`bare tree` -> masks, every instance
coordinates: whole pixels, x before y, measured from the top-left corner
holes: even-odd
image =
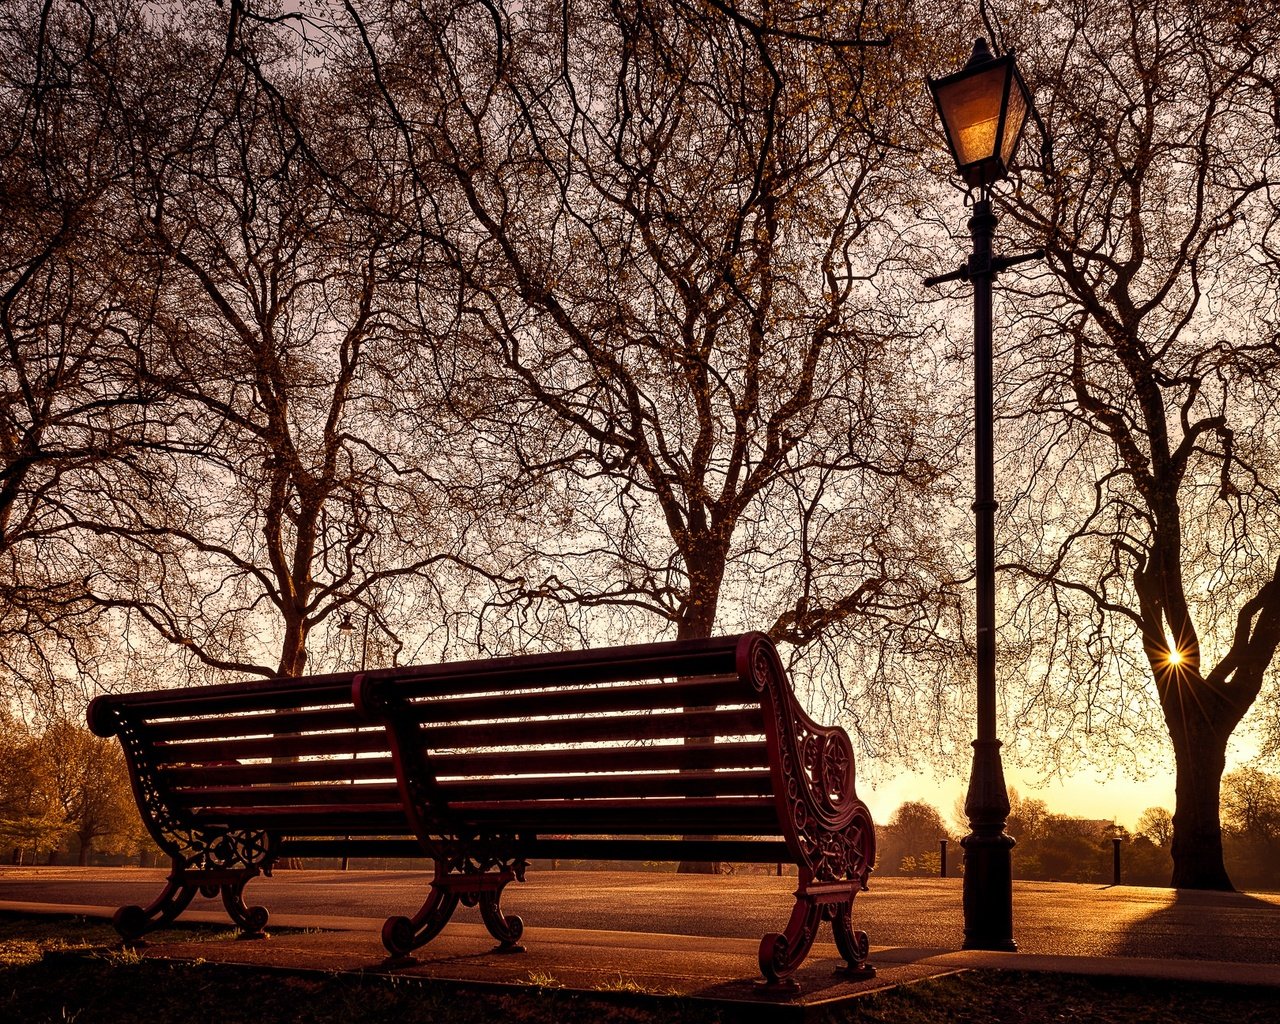
[[[1274,223],[1280,140],[1275,131],[1278,15],[1270,7],[1247,18],[1217,5],[1091,0],[1008,13],[1009,39],[1037,82],[1056,157],[1042,189],[1031,175],[1008,199],[1009,220],[1047,248],[1051,273],[1019,306],[1021,321],[1005,336],[1031,340],[1005,353],[1006,438],[1030,484],[1007,514],[1005,564],[1023,589],[1016,624],[1031,644],[1017,670],[1030,684],[1010,694],[1015,715],[1047,736],[1081,745],[1138,734],[1162,717],[1177,768],[1172,884],[1183,888],[1230,888],[1222,857],[1218,793],[1228,739],[1273,677],[1280,627],[1280,504],[1273,422],[1280,396],[1274,261],[1268,254],[1265,224]]]
[[[1165,807],[1152,807],[1145,810],[1139,818],[1135,830],[1135,834],[1146,838],[1156,846],[1166,850],[1171,845],[1173,834],[1173,826],[1172,815]]]
[[[119,57],[134,17],[128,4],[95,6],[46,0],[10,5],[0,23],[0,151],[0,186],[6,218],[0,237],[0,326],[5,358],[0,361],[0,655],[9,698],[36,696],[46,714],[54,714],[70,668],[94,675],[106,648],[94,606],[85,600],[84,578],[92,561],[75,523],[97,512],[104,493],[133,487],[129,463],[150,435],[165,430],[164,415],[140,377],[142,324],[122,314],[101,268],[116,258],[116,245],[105,227],[119,204],[124,173],[120,148],[102,102],[105,72]]]
[[[902,64],[862,45],[883,35],[859,6],[828,22],[789,5],[757,10],[679,5],[420,5],[347,5],[389,121],[400,130],[418,191],[421,237],[457,277],[452,309],[430,309],[473,347],[466,409],[489,444],[513,452],[526,478],[544,488],[544,521],[528,540],[546,568],[509,592],[500,609],[529,635],[557,637],[587,608],[586,635],[615,636],[628,627],[705,637],[716,627],[755,625],[799,646],[859,628],[871,637],[927,623],[936,588],[929,560],[931,514],[921,490],[938,476],[925,399],[934,384],[918,325],[894,292],[890,273],[906,256],[896,210],[905,200],[898,107],[904,86]]]
[[[91,582],[94,598],[187,652],[192,665],[244,673],[298,675],[305,670],[311,631],[326,623],[330,645],[338,640],[336,613],[362,609],[372,626],[371,648],[394,660],[409,622],[413,642],[423,642],[446,626],[437,597],[450,589],[448,565],[457,564],[469,513],[462,500],[446,503],[433,467],[441,462],[418,412],[432,396],[401,389],[415,377],[401,310],[410,297],[399,283],[399,196],[394,180],[380,174],[353,97],[295,47],[296,38],[265,21],[246,24],[227,49],[225,23],[197,16],[141,26],[133,42],[133,63],[113,94],[114,115],[131,144],[132,208],[122,211],[117,299],[149,331],[144,379],[181,413],[182,423],[152,448],[150,469],[162,484],[140,501],[136,492],[118,495],[95,529],[106,552]],[[160,92],[167,97],[163,108],[148,102]]]

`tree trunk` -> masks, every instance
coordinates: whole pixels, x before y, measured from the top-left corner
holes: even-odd
[[[689,607],[676,635],[679,640],[709,638],[712,634],[718,602],[719,589],[724,570],[724,558],[711,565],[702,567],[700,571],[691,564],[692,594]],[[724,873],[725,865],[717,861],[699,861],[683,860],[678,863],[677,873],[717,874]],[[686,738],[685,743],[691,745],[714,745],[714,738]],[[717,838],[698,836],[684,836],[685,839]],[[706,708],[687,708],[686,711],[713,710]]]
[[[88,866],[89,858],[92,851],[92,839],[82,839],[80,845],[78,857],[78,865],[82,867]]]
[[[1225,769],[1225,749],[1231,729],[1215,729],[1212,723],[1194,719],[1177,721],[1170,719],[1170,731],[1175,753],[1176,775],[1176,797],[1171,851],[1173,860],[1172,887],[1177,888],[1233,891],[1233,886],[1224,866],[1220,817],[1220,782]]]

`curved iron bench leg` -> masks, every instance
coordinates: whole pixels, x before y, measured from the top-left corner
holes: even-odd
[[[866,932],[852,929],[852,902],[835,906],[832,918],[832,927],[837,948],[847,964],[837,971],[853,980],[869,979],[876,976],[876,969],[867,962],[869,951],[869,940]]]
[[[794,991],[799,987],[791,977],[809,953],[822,921],[830,921],[838,950],[846,962],[838,971],[851,979],[860,980],[875,977],[876,972],[867,962],[869,943],[866,933],[852,929],[852,908],[857,882],[814,882],[811,874],[802,867],[791,917],[784,932],[766,934],[762,939],[759,950],[759,961],[764,980],[759,984],[768,990]]]
[[[525,946],[518,944],[523,931],[523,921],[518,915],[504,915],[500,905],[502,891],[511,878],[507,876],[496,889],[486,891],[481,894],[479,901],[479,907],[483,921],[490,934],[500,943],[492,952],[507,953],[525,952]]]
[[[195,895],[198,885],[183,878],[179,867],[175,864],[160,895],[145,908],[138,905],[128,905],[119,907],[112,918],[113,927],[126,942],[134,942],[145,934],[171,922],[185,910]]]
[[[437,879],[432,884],[430,895],[416,914],[411,918],[400,916],[391,916],[385,921],[382,931],[382,939],[384,946],[392,956],[403,957],[432,940],[447,924],[459,902],[458,895]]]
[[[243,897],[243,891],[250,879],[256,876],[256,872],[233,882],[221,885],[221,893],[223,904],[232,920],[240,930],[239,939],[259,939],[267,937],[265,927],[269,918],[269,911],[263,906],[246,906]]]
[[[799,987],[790,976],[797,970],[811,948],[823,915],[823,907],[803,891],[803,885],[798,888],[791,916],[784,932],[764,934],[759,947],[759,965],[764,978],[760,986],[771,990],[794,991]]]

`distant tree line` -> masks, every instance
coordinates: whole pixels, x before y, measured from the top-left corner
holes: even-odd
[[[92,855],[138,856],[155,849],[139,818],[122,752],[117,742],[97,737],[78,722],[59,721],[38,732],[30,731],[7,714],[0,713],[0,859],[15,864],[89,863]]]
[[[1155,807],[1144,810],[1132,831],[1107,819],[1086,819],[1051,812],[1045,802],[1010,791],[1012,809],[1007,830],[1017,841],[1012,857],[1015,879],[1110,884],[1113,878],[1113,840],[1121,839],[1121,880],[1124,885],[1168,886],[1172,864],[1173,819],[1167,808]],[[1225,866],[1242,889],[1280,891],[1280,777],[1249,766],[1225,774],[1222,785]],[[949,825],[938,809],[924,801],[908,801],[899,806],[878,830],[876,875],[938,877],[940,870],[940,840],[948,840],[948,875],[955,877],[964,872],[959,840],[967,829],[961,805],[956,808],[956,822]]]

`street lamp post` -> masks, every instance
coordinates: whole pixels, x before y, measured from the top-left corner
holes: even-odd
[[[996,219],[990,196],[990,186],[1008,176],[1008,166],[1033,103],[1011,54],[995,58],[984,39],[977,39],[968,63],[958,72],[928,83],[959,171],[969,188],[978,192],[968,224],[973,248],[966,264],[954,272],[925,280],[930,288],[947,281],[966,280],[974,289],[975,500],[973,506],[976,519],[977,732],[965,808],[971,831],[961,842],[964,852],[964,948],[1014,951],[1017,947],[1013,934],[1011,851],[1015,841],[1004,832],[1010,808],[1001,760],[996,711],[995,568],[994,515],[998,506],[994,493],[992,293],[995,276],[1014,265],[1044,256],[1043,251],[1002,258],[994,255]]]

